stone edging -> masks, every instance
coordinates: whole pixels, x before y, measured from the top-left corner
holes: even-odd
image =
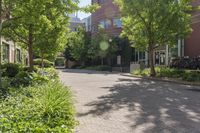
[[[164,82],[168,82],[180,84],[186,85],[199,86],[200,86],[200,82],[191,82],[179,80],[170,78],[162,78],[150,77],[146,77],[134,75],[128,74],[120,74],[123,76],[132,77],[144,79],[151,80],[161,81]]]

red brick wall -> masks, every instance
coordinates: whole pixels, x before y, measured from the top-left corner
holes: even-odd
[[[196,12],[193,13],[192,26],[193,31],[185,40],[185,56],[193,57],[198,56],[200,56],[200,11]],[[197,0],[193,2],[192,5],[195,6],[200,5],[200,0]]]
[[[97,12],[92,13],[92,32],[94,35],[96,31],[94,31],[94,27],[97,28],[100,21],[103,20],[107,19],[111,21],[111,24],[113,24],[113,18],[119,18],[121,16],[120,13],[119,8],[115,5],[113,4],[113,0],[103,0],[103,4],[101,4],[101,8],[96,11]],[[108,33],[110,35],[118,35],[120,34],[122,30],[121,28],[117,28],[112,25],[107,29],[105,29],[106,33]],[[93,0],[94,4],[97,0]]]

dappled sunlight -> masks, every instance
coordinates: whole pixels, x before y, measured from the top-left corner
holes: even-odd
[[[171,117],[168,113],[169,109],[165,108],[161,108],[159,109],[160,115],[160,120],[167,126],[174,126],[178,124],[178,122],[177,121],[171,120],[173,119],[169,117]]]
[[[103,116],[105,115],[109,118],[120,110],[124,110],[124,116],[127,118],[132,129],[136,132],[146,133],[151,132],[159,132],[163,131],[170,132],[175,132],[190,131],[190,127],[191,128],[200,132],[200,129],[198,125],[200,125],[200,95],[197,93],[193,93],[187,89],[195,89],[192,87],[183,86],[176,84],[172,84],[161,82],[151,81],[140,79],[123,78],[119,78],[115,85],[111,87],[103,87],[104,89],[108,89],[110,93],[103,96],[98,97],[98,99],[85,105],[86,106],[91,107],[89,111],[78,115],[81,117],[87,115],[91,115],[94,117]],[[184,126],[187,124],[188,127]],[[200,88],[195,88],[196,89]]]
[[[199,122],[200,124],[200,112],[197,112],[199,113],[192,111],[194,110],[188,109],[186,105],[181,105],[183,106],[179,106],[180,111],[184,112],[185,113],[186,113],[187,118],[195,122]]]

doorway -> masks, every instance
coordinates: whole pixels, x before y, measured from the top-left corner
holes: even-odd
[[[164,50],[158,50],[160,51],[155,51],[155,65],[165,65],[166,61],[166,51]]]

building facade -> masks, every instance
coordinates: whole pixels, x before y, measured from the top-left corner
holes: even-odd
[[[0,46],[1,50],[1,63],[17,63],[25,65],[28,65],[28,54],[27,50],[26,50],[22,48],[18,45],[12,41],[10,40],[8,40],[3,37],[1,37],[1,43],[0,41],[1,48]]]
[[[70,15],[70,30],[73,31],[77,31],[79,26],[84,27],[84,23],[82,22],[80,18],[79,19],[77,13],[74,13]]]
[[[192,26],[193,32],[186,38],[177,40],[177,44],[175,47],[171,48],[167,46],[160,47],[155,50],[154,55],[154,61],[155,65],[169,65],[170,61],[175,57],[183,57],[187,56],[191,58],[196,56],[200,56],[200,36],[199,38],[200,32],[200,11],[197,11],[192,13],[193,16],[192,21]],[[92,5],[93,3],[97,3],[102,7],[92,14],[91,19],[92,17],[92,35],[93,35],[98,32],[99,27],[103,28],[108,35],[117,36],[119,36],[122,30],[122,23],[120,19],[121,18],[121,14],[118,7],[117,6],[113,4],[113,0],[92,0]],[[132,55],[131,60],[133,63],[137,63],[143,61],[147,64],[148,64],[148,54],[143,52],[137,51],[137,50],[133,48],[132,51]],[[200,5],[200,1],[198,0],[193,0],[195,1],[191,4],[194,6],[198,6]]]
[[[192,18],[192,27],[193,31],[192,32],[185,40],[185,46],[184,55],[190,57],[190,58],[198,56],[200,56],[200,11],[196,11],[192,13],[193,17]],[[198,0],[196,0],[191,4],[196,7],[199,6],[200,6],[200,1]]]
[[[81,20],[84,24],[85,30],[87,32],[91,32],[91,26],[92,28],[91,24],[92,26],[91,16],[89,16]]]
[[[113,4],[113,0],[92,0],[92,4],[97,3],[102,7],[96,11],[91,15],[92,23],[92,34],[94,34],[98,32],[98,28],[100,27],[104,29],[107,34],[114,36],[119,36],[122,30],[121,15],[121,14],[119,10],[118,6],[117,6]]]

